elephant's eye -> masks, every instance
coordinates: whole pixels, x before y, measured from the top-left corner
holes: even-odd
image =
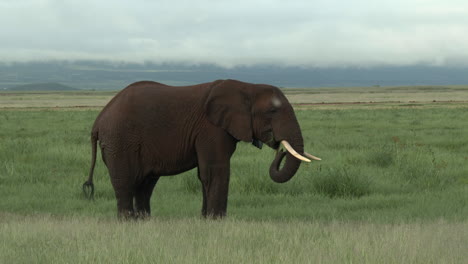
[[[277,112],[279,110],[277,108],[273,107],[271,108],[269,108],[268,113],[272,114]]]

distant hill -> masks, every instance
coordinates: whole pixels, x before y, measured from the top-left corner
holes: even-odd
[[[5,89],[8,91],[74,91],[79,90],[79,89],[58,83],[35,83],[31,84],[28,84],[16,86],[9,88]]]
[[[60,83],[86,90],[119,90],[134,82],[144,80],[151,80],[171,85],[188,85],[213,81],[219,79],[236,79],[247,82],[271,84],[275,86],[293,88],[316,87],[354,87],[389,86],[468,85],[468,66],[434,66],[428,65],[355,67],[351,66],[318,68],[314,67],[300,67],[276,65],[257,65],[228,68],[207,64],[200,64],[192,65],[173,63],[116,63],[101,61],[56,61],[4,63],[0,62],[0,90],[25,83]],[[48,85],[42,89],[50,90],[53,85]]]

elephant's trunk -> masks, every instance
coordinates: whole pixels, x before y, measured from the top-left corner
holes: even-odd
[[[272,180],[278,183],[286,182],[292,178],[299,168],[301,161],[311,162],[311,159],[318,160],[321,159],[304,152],[304,144],[301,130],[296,118],[292,107],[289,105],[284,105],[285,109],[284,113],[275,119],[272,123],[273,138],[275,142],[283,145],[287,151],[278,151],[270,167],[269,173]],[[281,162],[286,157],[285,165],[281,168]],[[276,148],[280,144],[272,144],[272,147]]]
[[[272,180],[278,183],[282,183],[286,182],[292,178],[295,174],[300,166],[301,160],[293,156],[291,153],[280,150],[277,153],[270,167],[269,173]],[[303,144],[294,144],[294,143],[290,145],[299,153],[303,153]],[[284,166],[280,169],[281,162],[286,155],[286,161]]]

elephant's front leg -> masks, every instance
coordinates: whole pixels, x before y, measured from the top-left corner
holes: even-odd
[[[207,132],[204,138],[200,138],[197,142],[198,168],[199,178],[203,186],[203,200],[202,215],[210,217],[217,218],[225,216],[227,207],[230,172],[230,159],[236,147],[237,141],[231,136],[222,130],[211,131],[213,134]]]
[[[200,168],[198,168],[197,171],[198,178],[202,184],[202,189],[203,199],[202,208],[201,212],[203,217],[206,217],[207,215],[207,199],[206,190],[201,177],[200,172]]]
[[[204,202],[202,210],[203,217],[209,217],[218,218],[222,217],[226,215],[227,203],[228,199],[229,179],[230,174],[229,169],[229,161],[223,163],[209,164],[200,164],[200,177],[203,187],[204,195],[203,193]]]

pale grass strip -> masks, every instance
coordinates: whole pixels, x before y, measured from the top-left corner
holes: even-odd
[[[0,263],[26,263],[32,261],[42,263],[283,263],[462,263],[468,258],[466,245],[468,245],[468,221],[457,223],[442,221],[427,223],[412,223],[388,224],[339,222],[323,223],[300,221],[247,221],[228,219],[213,221],[198,219],[162,219],[154,218],[148,221],[122,223],[112,219],[101,220],[90,218],[57,218],[44,216],[34,217],[2,216],[0,220]]]

